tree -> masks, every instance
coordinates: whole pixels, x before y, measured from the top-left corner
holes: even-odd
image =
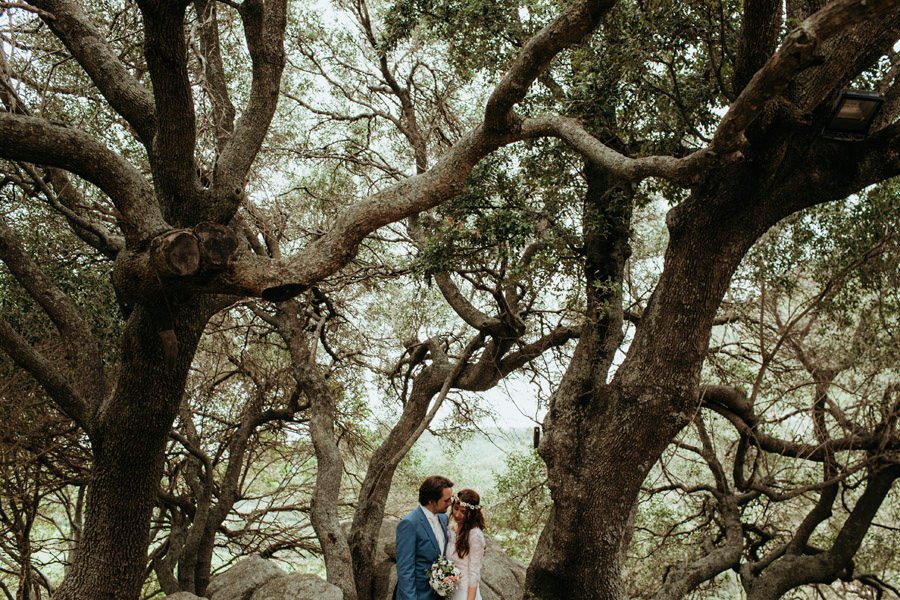
[[[585,281],[586,313],[575,354],[551,403],[542,446],[554,506],[528,573],[528,597],[620,598],[619,557],[629,515],[645,475],[672,439],[689,421],[699,400],[700,371],[717,307],[741,258],[761,234],[784,217],[813,204],[838,199],[896,173],[892,103],[888,103],[876,135],[839,156],[837,143],[817,137],[835,92],[892,49],[898,18],[895,2],[836,1],[815,12],[790,2],[784,19],[780,2],[748,2],[740,15],[735,9],[671,11],[669,4],[580,0],[563,7],[532,5],[534,18],[500,54],[510,60],[465,134],[444,144],[432,164],[412,160],[418,173],[385,186],[337,214],[326,229],[298,242],[296,252],[286,258],[254,254],[244,236],[242,204],[252,204],[251,170],[275,115],[286,60],[283,42],[289,11],[285,0],[247,0],[241,5],[144,1],[118,12],[65,0],[39,0],[14,10],[22,25],[34,13],[44,24],[32,34],[18,26],[17,39],[35,40],[24,64],[10,62],[12,78],[26,86],[33,66],[46,75],[57,50],[72,56],[110,110],[90,115],[84,129],[58,124],[87,116],[83,104],[43,102],[58,89],[33,85],[25,105],[5,92],[0,120],[0,158],[41,164],[77,235],[113,260],[113,282],[126,320],[115,383],[104,374],[96,341],[77,304],[44,274],[10,227],[0,229],[0,257],[21,286],[41,305],[67,344],[83,351],[52,364],[5,320],[0,320],[0,346],[44,387],[55,403],[90,438],[93,458],[83,540],[57,598],[134,598],[138,594],[167,437],[181,405],[187,373],[208,318],[238,297],[284,302],[344,268],[369,233],[458,197],[474,167],[503,146],[550,136],[564,140],[585,162],[580,254]],[[652,88],[622,90],[626,64],[602,62],[604,49],[623,47],[631,32],[621,17],[636,15],[649,49],[658,49],[651,30],[671,14],[697,26],[683,30],[680,60],[661,62],[677,80],[688,55],[699,56],[729,109],[719,118],[707,93],[687,98],[664,88],[673,106],[713,121],[709,127],[673,127],[650,111],[627,114],[631,131],[619,129],[617,98],[651,106]],[[665,182],[677,206],[668,213],[669,244],[662,274],[640,317],[624,361],[610,378],[611,364],[622,339],[622,286],[636,186],[650,176]],[[58,168],[96,186],[87,192],[101,209],[108,199],[116,220],[114,234],[89,202],[63,202],[69,186]],[[244,38],[252,72],[223,68],[222,33]],[[133,26],[144,35],[143,53],[121,40],[105,42],[104,28]],[[570,111],[584,106],[593,91],[611,113],[582,123]],[[564,63],[576,76],[554,87],[552,59],[577,44]],[[528,91],[539,77],[553,103],[549,115]],[[435,3],[408,1],[397,14],[434,14]],[[233,103],[243,75],[251,81],[240,119]],[[445,3],[470,17],[482,3]],[[199,54],[186,44],[186,20],[192,23]],[[123,565],[119,579],[108,578],[104,566],[113,562]],[[497,23],[516,25],[519,6],[502,6],[512,18]],[[782,26],[800,23],[776,49]],[[595,40],[584,41],[602,20],[606,26]],[[39,116],[28,115],[27,106],[42,106]],[[462,47],[448,46],[464,60]],[[583,481],[597,482],[586,494]]]
[[[892,338],[896,329],[897,240],[894,231],[898,205],[893,184],[865,193],[865,203],[854,199],[808,212],[773,230],[751,252],[734,285],[734,301],[728,306],[733,317],[708,360],[709,376],[725,383],[750,379],[748,396],[721,396],[729,401],[704,403],[706,415],[696,416],[697,436],[679,446],[703,458],[715,483],[676,476],[660,487],[696,493],[708,501],[698,520],[711,519],[698,529],[711,535],[692,559],[672,569],[655,598],[674,598],[729,568],[737,571],[748,598],[777,598],[799,585],[856,581],[881,593],[891,590],[889,579],[882,580],[863,553],[867,534],[891,516],[888,495],[897,474],[896,450],[900,441],[893,423],[897,417],[896,380],[891,368],[897,348]],[[713,436],[712,424],[728,433]]]
[[[214,318],[199,348],[189,380],[188,400],[182,405],[168,451],[154,525],[154,546],[149,561],[162,590],[169,595],[181,591],[204,594],[212,573],[214,550],[224,547],[234,557],[255,552],[268,557],[292,549],[309,550],[312,544],[300,518],[291,536],[280,523],[273,523],[270,515],[282,513],[294,515],[307,513],[311,455],[303,452],[308,405],[303,405],[284,360],[278,360],[278,351],[266,337],[272,333],[247,307],[236,307]],[[253,345],[245,343],[249,337],[258,340]],[[297,440],[289,444],[288,436]]]
[[[50,0],[21,8],[37,15],[81,67],[114,113],[104,140],[81,129],[29,114],[7,94],[3,99],[8,111],[0,115],[0,157],[66,170],[95,185],[114,206],[118,232],[114,234],[87,209],[70,210],[94,236],[86,236],[114,260],[113,281],[126,320],[115,384],[104,375],[94,339],[76,304],[45,276],[9,227],[3,229],[3,263],[54,322],[63,340],[82,351],[64,364],[51,364],[5,320],[0,323],[0,345],[44,386],[57,406],[80,426],[91,441],[93,460],[83,539],[57,597],[135,598],[141,586],[151,515],[162,470],[166,440],[180,406],[189,366],[208,318],[236,297],[252,296],[277,301],[294,296],[346,265],[366,235],[382,226],[434,206],[460,192],[472,167],[492,150],[523,138],[511,109],[554,56],[592,30],[608,5],[576,2],[533,42],[496,88],[482,122],[440,157],[431,169],[388,188],[347,209],[324,234],[287,259],[262,258],[246,251],[238,232],[239,208],[247,197],[246,178],[264,140],[276,108],[285,59],[283,45],[287,14],[286,1],[251,1],[235,7],[252,65],[250,90],[239,120],[223,75],[218,33],[226,24],[215,4],[193,4],[204,52],[198,71],[192,71],[184,32],[189,3],[140,2],[138,6],[144,37],[143,57],[126,52],[134,67],[124,62],[96,23],[98,15],[69,0]],[[214,140],[199,137],[192,75],[202,74],[203,90],[208,95]],[[113,563],[123,565],[118,578],[109,578],[104,566]]]

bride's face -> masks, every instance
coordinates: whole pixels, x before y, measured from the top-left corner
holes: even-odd
[[[461,505],[454,503],[451,508],[451,514],[454,520],[458,522],[462,521],[464,517],[464,511]]]

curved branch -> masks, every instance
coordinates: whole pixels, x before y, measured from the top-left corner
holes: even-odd
[[[99,344],[72,299],[62,292],[51,279],[46,276],[30,255],[25,252],[12,229],[0,217],[0,258],[20,284],[41,307],[53,322],[65,343],[72,372],[78,374],[72,386],[81,395],[98,403],[105,390],[105,378]]]
[[[451,278],[449,272],[444,271],[434,274],[434,279],[447,302],[462,320],[477,330],[488,333],[502,326],[502,322],[498,319],[489,316],[476,308],[460,291]]]
[[[68,379],[62,375],[48,359],[40,353],[4,319],[0,316],[0,348],[7,353],[14,362],[30,374],[45,390],[60,410],[86,432],[90,435],[92,431],[89,406],[82,397],[76,393]]]
[[[639,158],[630,158],[610,148],[588,133],[576,119],[560,116],[550,116],[525,119],[521,125],[521,134],[525,139],[547,136],[560,138],[582,154],[591,163],[607,171],[614,177],[633,182],[637,182],[651,176],[664,178],[683,185],[690,185],[698,180],[706,169],[716,164],[740,158],[740,153],[736,150],[721,156],[709,149],[700,150],[682,158],[670,156],[655,156]]]
[[[876,514],[896,479],[900,477],[900,465],[890,465],[870,474],[867,480],[865,489],[841,527],[834,541],[828,550],[811,555],[801,555],[793,554],[785,555],[775,562],[752,583],[749,598],[778,598],[787,591],[801,585],[812,583],[830,583],[849,567]],[[754,588],[758,589],[763,593],[753,594]]]
[[[152,96],[142,84],[132,76],[106,42],[104,33],[100,32],[91,19],[74,0],[31,0],[32,5],[52,14],[52,18],[41,15],[44,21],[82,67],[114,110],[133,127],[143,144],[149,148],[155,132],[155,109]]]
[[[785,456],[820,462],[826,461],[833,452],[853,450],[865,450],[873,452],[880,450],[900,448],[900,440],[896,437],[886,441],[880,432],[863,433],[829,440],[825,443],[808,444],[783,440],[763,433],[759,428],[761,422],[743,392],[724,386],[702,386],[700,399],[704,407],[712,410],[726,418],[749,443],[769,452]]]
[[[227,224],[240,204],[245,177],[262,144],[272,119],[278,102],[281,78],[285,62],[283,44],[286,25],[286,0],[245,0],[239,11],[244,25],[245,35],[252,63],[252,82],[248,103],[235,127],[234,135],[224,147],[215,167],[213,192],[217,203],[202,219]]]
[[[66,218],[74,234],[111,260],[125,247],[124,240],[116,234],[109,231],[105,225],[85,215],[83,207],[88,206],[88,201],[74,186],[68,174],[60,169],[46,167],[40,170],[28,163],[20,163],[52,207]]]
[[[502,358],[497,366],[497,370],[500,377],[506,376],[539,356],[548,349],[563,346],[570,340],[579,338],[581,332],[580,328],[558,327],[531,343],[523,345],[520,349]]]
[[[522,100],[533,82],[543,73],[555,56],[565,49],[581,40],[597,26],[601,18],[616,4],[615,0],[583,0],[573,3],[561,14],[528,41],[519,53],[487,101],[484,123],[488,129],[497,130],[508,126],[513,106]]]
[[[84,208],[89,204],[72,184],[67,173],[60,169],[44,168],[39,172],[38,168],[28,163],[20,162],[20,167],[29,175],[33,182],[41,191],[49,204],[67,219],[75,235],[111,259],[114,259],[118,252],[124,248],[124,240],[108,231],[106,227],[83,214]],[[29,106],[23,101],[9,79],[9,70],[4,55],[0,52],[0,94],[0,99],[11,113],[26,116],[32,116]]]
[[[43,165],[59,167],[76,174],[95,185],[108,195],[122,216],[122,229],[128,244],[135,244],[152,235],[168,228],[159,211],[152,188],[138,171],[117,154],[83,131],[74,128],[53,124],[43,119],[0,112],[0,156],[12,160],[21,160]]]

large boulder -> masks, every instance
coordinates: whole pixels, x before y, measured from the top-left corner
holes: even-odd
[[[293,573],[271,579],[258,588],[252,595],[251,600],[343,600],[343,592],[337,587],[314,575],[308,574]]]
[[[505,554],[499,544],[490,537],[486,535],[486,548],[482,566],[480,590],[483,600],[518,600],[523,596],[526,567]],[[378,550],[376,554],[376,590],[375,599],[380,600],[392,600],[392,593],[397,580],[396,565],[395,531],[399,520],[386,518],[379,534]]]
[[[482,579],[481,588],[481,593],[483,600],[517,600],[521,598],[524,590],[526,567],[519,562],[506,555],[496,541],[486,536],[486,549],[481,572]]]
[[[228,570],[214,576],[207,587],[206,593],[210,600],[248,600],[256,590],[272,579],[285,576],[285,572],[273,563],[257,555],[253,555],[240,561]]]

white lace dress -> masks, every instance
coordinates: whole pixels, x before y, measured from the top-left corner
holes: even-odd
[[[450,525],[447,550],[447,555],[460,571],[460,582],[450,600],[466,600],[469,587],[478,587],[476,594],[476,600],[482,600],[480,592],[481,569],[485,548],[485,536],[481,529],[472,529],[469,533],[469,552],[463,559],[458,556],[456,550],[456,528]]]

